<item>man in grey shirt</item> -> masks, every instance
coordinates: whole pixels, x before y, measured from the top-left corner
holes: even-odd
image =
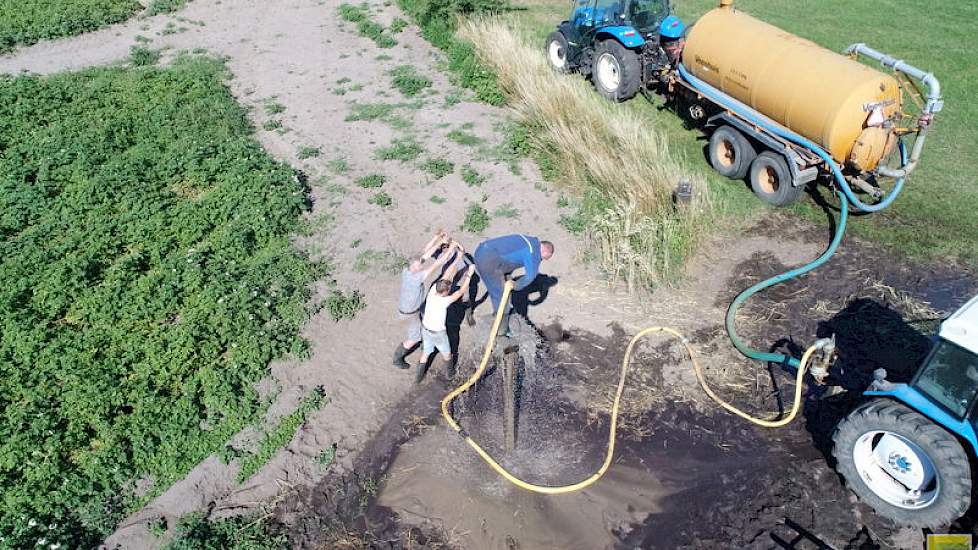
[[[405,357],[417,346],[421,339],[421,323],[420,312],[425,296],[425,282],[431,274],[442,267],[461,248],[458,244],[450,240],[444,230],[439,230],[425,246],[421,256],[412,259],[409,264],[401,271],[397,318],[406,324],[406,338],[394,351],[393,365],[404,370],[411,366],[405,361]],[[432,261],[433,255],[439,250],[443,251],[438,258]]]

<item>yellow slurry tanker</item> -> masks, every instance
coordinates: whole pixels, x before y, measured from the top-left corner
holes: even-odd
[[[730,0],[723,0],[688,29],[670,11],[669,0],[578,0],[570,19],[561,23],[547,40],[547,55],[553,67],[560,72],[576,70],[590,77],[599,93],[614,101],[627,100],[643,89],[656,90],[712,135],[708,151],[712,166],[721,174],[738,180],[748,176],[753,191],[764,201],[782,207],[800,198],[806,185],[822,175],[834,180],[857,210],[874,211],[887,207],[900,191],[906,176],[916,167],[933,114],[942,108],[939,83],[933,75],[858,43],[852,46],[842,55],[736,10]],[[859,62],[860,55],[892,70],[891,74]],[[863,203],[854,189],[871,197],[873,204]],[[885,194],[881,182],[892,181],[891,192]],[[915,105],[909,114],[907,99]]]

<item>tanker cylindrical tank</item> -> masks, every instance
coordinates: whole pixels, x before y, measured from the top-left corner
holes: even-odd
[[[896,139],[892,131],[880,128],[878,123],[891,118],[902,109],[901,90],[895,78],[729,7],[722,7],[708,11],[689,30],[682,62],[692,74],[788,128],[822,146],[837,162],[865,170],[874,169],[879,161],[893,150]]]

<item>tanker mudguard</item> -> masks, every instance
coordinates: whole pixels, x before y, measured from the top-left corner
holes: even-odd
[[[609,35],[613,37],[623,45],[628,48],[636,48],[645,44],[645,39],[637,30],[630,26],[610,26],[601,28],[597,35],[599,39],[605,35]]]
[[[864,395],[872,397],[889,397],[904,403],[946,429],[958,435],[970,443],[974,452],[978,455],[978,438],[972,425],[966,420],[956,419],[908,384],[896,383],[888,384],[886,389],[865,391]]]

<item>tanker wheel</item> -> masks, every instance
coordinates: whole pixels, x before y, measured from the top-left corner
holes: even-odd
[[[971,470],[967,454],[954,436],[922,415],[902,404],[888,399],[877,399],[860,406],[838,425],[833,435],[833,454],[837,461],[837,469],[853,492],[881,515],[903,525],[921,528],[936,528],[944,526],[963,516],[970,506],[972,487]]]
[[[638,54],[634,51],[626,48],[616,40],[610,39],[598,43],[593,56],[592,79],[596,89],[603,97],[612,101],[621,102],[633,98],[638,92],[641,85],[641,64]]]
[[[774,206],[786,206],[798,200],[804,192],[804,185],[794,185],[789,167],[783,155],[770,151],[764,151],[757,156],[750,165],[750,181],[753,192],[763,201]]]
[[[561,31],[554,31],[547,38],[546,45],[547,59],[552,69],[559,73],[568,73],[576,67],[570,64],[567,57],[569,48],[566,38]]]
[[[728,178],[740,180],[746,176],[757,154],[752,144],[742,133],[730,126],[725,125],[716,129],[710,137],[709,148],[709,157],[711,164],[717,172]]]

